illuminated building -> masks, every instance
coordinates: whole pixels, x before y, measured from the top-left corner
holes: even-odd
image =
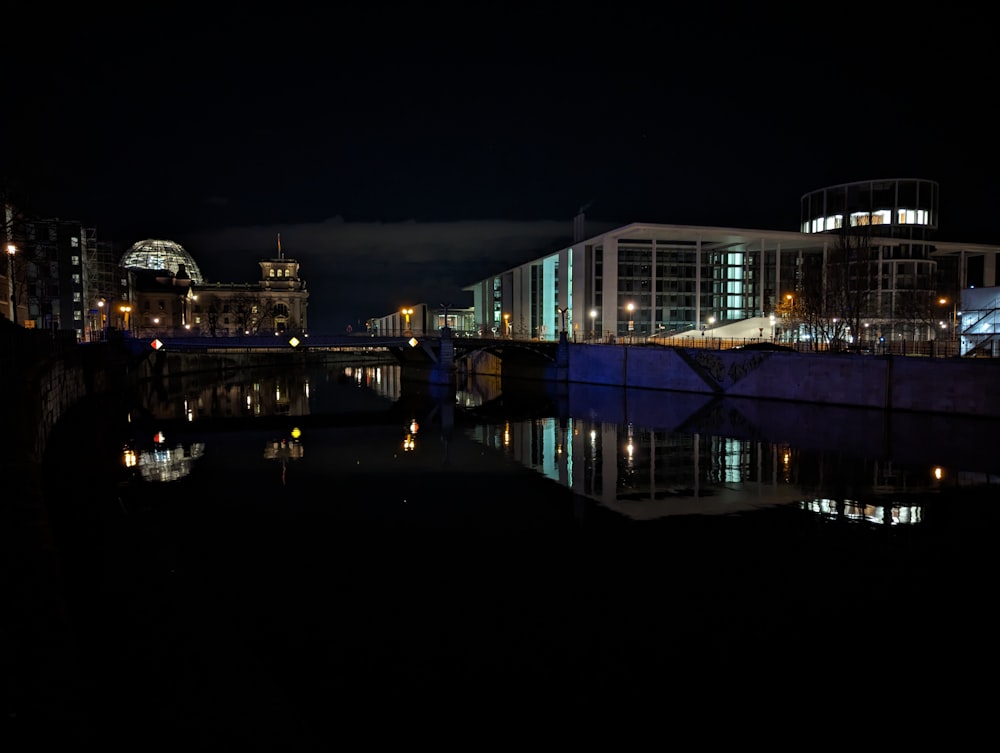
[[[170,241],[150,240],[137,242],[123,257],[121,264],[131,275],[134,312],[131,326],[133,333],[145,336],[162,335],[224,336],[261,335],[307,331],[308,292],[305,281],[299,276],[300,266],[297,260],[285,256],[278,240],[278,256],[259,260],[260,280],[247,283],[206,282],[192,256],[181,246]]]
[[[807,336],[806,319],[827,324],[826,337],[854,343],[869,338],[934,340],[942,337],[940,295],[959,302],[966,288],[996,286],[996,257],[1000,246],[930,240],[938,224],[938,187],[930,180],[892,179],[831,186],[802,196],[801,227],[796,231],[633,223],[587,236],[582,213],[575,218],[572,245],[483,279],[465,289],[472,292],[475,317],[489,330],[502,331],[507,321],[514,335],[555,341],[562,327],[573,340],[619,341],[674,336],[699,336],[707,330],[752,322],[745,335],[788,340]],[[815,306],[808,318],[799,311],[805,300]],[[945,327],[947,335],[963,334]]]

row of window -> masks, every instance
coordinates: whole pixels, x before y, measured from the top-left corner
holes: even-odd
[[[871,212],[856,212],[849,214],[850,227],[857,227],[892,224],[893,215],[891,210],[884,209]],[[826,217],[821,217],[802,223],[802,233],[816,233],[843,228],[843,215],[837,214]],[[897,209],[896,214],[896,225],[931,225],[931,219],[929,210],[919,209]]]

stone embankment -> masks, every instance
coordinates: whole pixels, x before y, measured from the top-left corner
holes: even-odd
[[[565,380],[571,383],[590,384],[705,394],[721,397],[755,398],[814,404],[1000,418],[1000,392],[994,388],[1000,375],[1000,359],[946,358],[741,350],[718,350],[600,345],[569,345]]]

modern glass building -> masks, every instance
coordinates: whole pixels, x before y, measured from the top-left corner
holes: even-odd
[[[574,221],[574,243],[564,249],[506,270],[465,288],[472,293],[476,321],[484,332],[494,329],[505,336],[556,339],[561,328],[577,341],[681,335],[787,311],[799,297],[825,301],[843,295],[844,286],[859,292],[856,300],[841,303],[853,315],[853,333],[848,326],[837,335],[853,341],[863,332],[872,336],[932,339],[940,337],[941,299],[959,302],[962,288],[996,284],[996,257],[1000,246],[940,242],[929,239],[937,226],[938,188],[934,181],[898,179],[845,184],[812,192],[802,197],[802,222],[799,231],[790,231],[634,223],[586,238],[582,215]]]

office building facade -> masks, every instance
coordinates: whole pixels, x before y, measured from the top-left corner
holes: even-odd
[[[477,321],[488,331],[495,329],[507,336],[556,340],[561,329],[577,341],[643,340],[649,338],[694,335],[761,316],[779,324],[766,334],[786,341],[809,337],[850,342],[879,338],[933,339],[940,336],[946,301],[960,308],[961,290],[972,285],[995,286],[997,246],[932,241],[937,226],[938,189],[933,181],[897,179],[834,186],[802,196],[802,222],[799,231],[768,230],[634,223],[587,238],[582,215],[574,221],[574,243],[560,250],[469,285]],[[960,323],[955,317],[945,333],[958,338]]]

